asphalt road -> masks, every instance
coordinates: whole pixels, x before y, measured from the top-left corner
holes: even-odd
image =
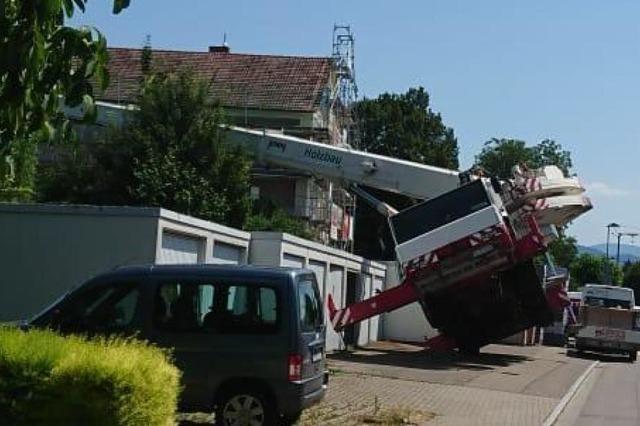
[[[555,424],[557,426],[583,425],[588,426],[596,425],[617,426],[627,425],[632,426],[640,425],[640,362],[630,363],[623,358],[599,356],[591,356],[601,362],[593,371],[567,406]]]

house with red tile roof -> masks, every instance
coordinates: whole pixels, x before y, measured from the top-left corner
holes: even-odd
[[[336,70],[332,57],[315,57],[232,53],[227,46],[212,46],[206,51],[152,50],[150,68],[152,72],[173,72],[181,70],[189,71],[207,83],[211,99],[219,102],[230,124],[252,128],[265,128],[330,144],[342,144],[344,132],[337,112],[341,105],[337,96],[338,84]],[[270,200],[294,215],[309,220],[319,234],[322,242],[344,248],[348,246],[353,237],[348,228],[352,221],[349,215],[354,201],[346,191],[326,181],[298,171],[270,167],[260,164],[254,164],[251,196]],[[142,62],[143,48],[108,48],[110,83],[106,90],[96,94],[97,101],[128,105],[135,104],[139,83],[143,77]]]
[[[151,70],[157,72],[173,72],[186,69],[209,84],[211,98],[220,102],[232,122],[239,125],[277,129],[304,137],[312,136],[317,140],[329,143],[339,143],[336,125],[331,116],[332,96],[336,89],[336,78],[331,57],[284,56],[231,53],[226,46],[213,46],[204,52],[152,50]],[[97,96],[98,100],[116,103],[134,103],[142,72],[141,62],[143,49],[127,48],[109,48],[109,70],[111,82],[108,88]]]

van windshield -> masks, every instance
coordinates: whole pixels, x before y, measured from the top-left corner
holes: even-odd
[[[589,306],[611,308],[615,308],[630,309],[632,304],[627,300],[612,299],[610,298],[596,297],[588,296],[585,300],[585,305]]]
[[[323,323],[322,307],[319,294],[314,280],[304,279],[299,282],[298,290],[299,313],[301,329],[304,332],[316,331]]]

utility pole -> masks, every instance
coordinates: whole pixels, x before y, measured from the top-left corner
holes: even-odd
[[[605,280],[605,284],[611,285],[612,281],[612,274],[610,269],[609,256],[609,245],[611,230],[611,228],[618,228],[621,226],[614,222],[607,224],[606,251],[606,261],[604,265],[605,271],[604,270]]]
[[[623,236],[629,236],[633,238],[634,237],[638,236],[638,233],[626,233],[622,232],[624,233],[618,233],[617,238],[617,247],[616,264],[619,264],[620,248],[620,241]]]

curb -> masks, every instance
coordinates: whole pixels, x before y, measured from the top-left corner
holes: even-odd
[[[551,413],[547,416],[542,424],[544,426],[552,426],[557,420],[560,415],[575,395],[582,384],[586,379],[589,375],[600,362],[598,361],[593,361],[589,366],[576,380],[571,387],[555,407]]]

